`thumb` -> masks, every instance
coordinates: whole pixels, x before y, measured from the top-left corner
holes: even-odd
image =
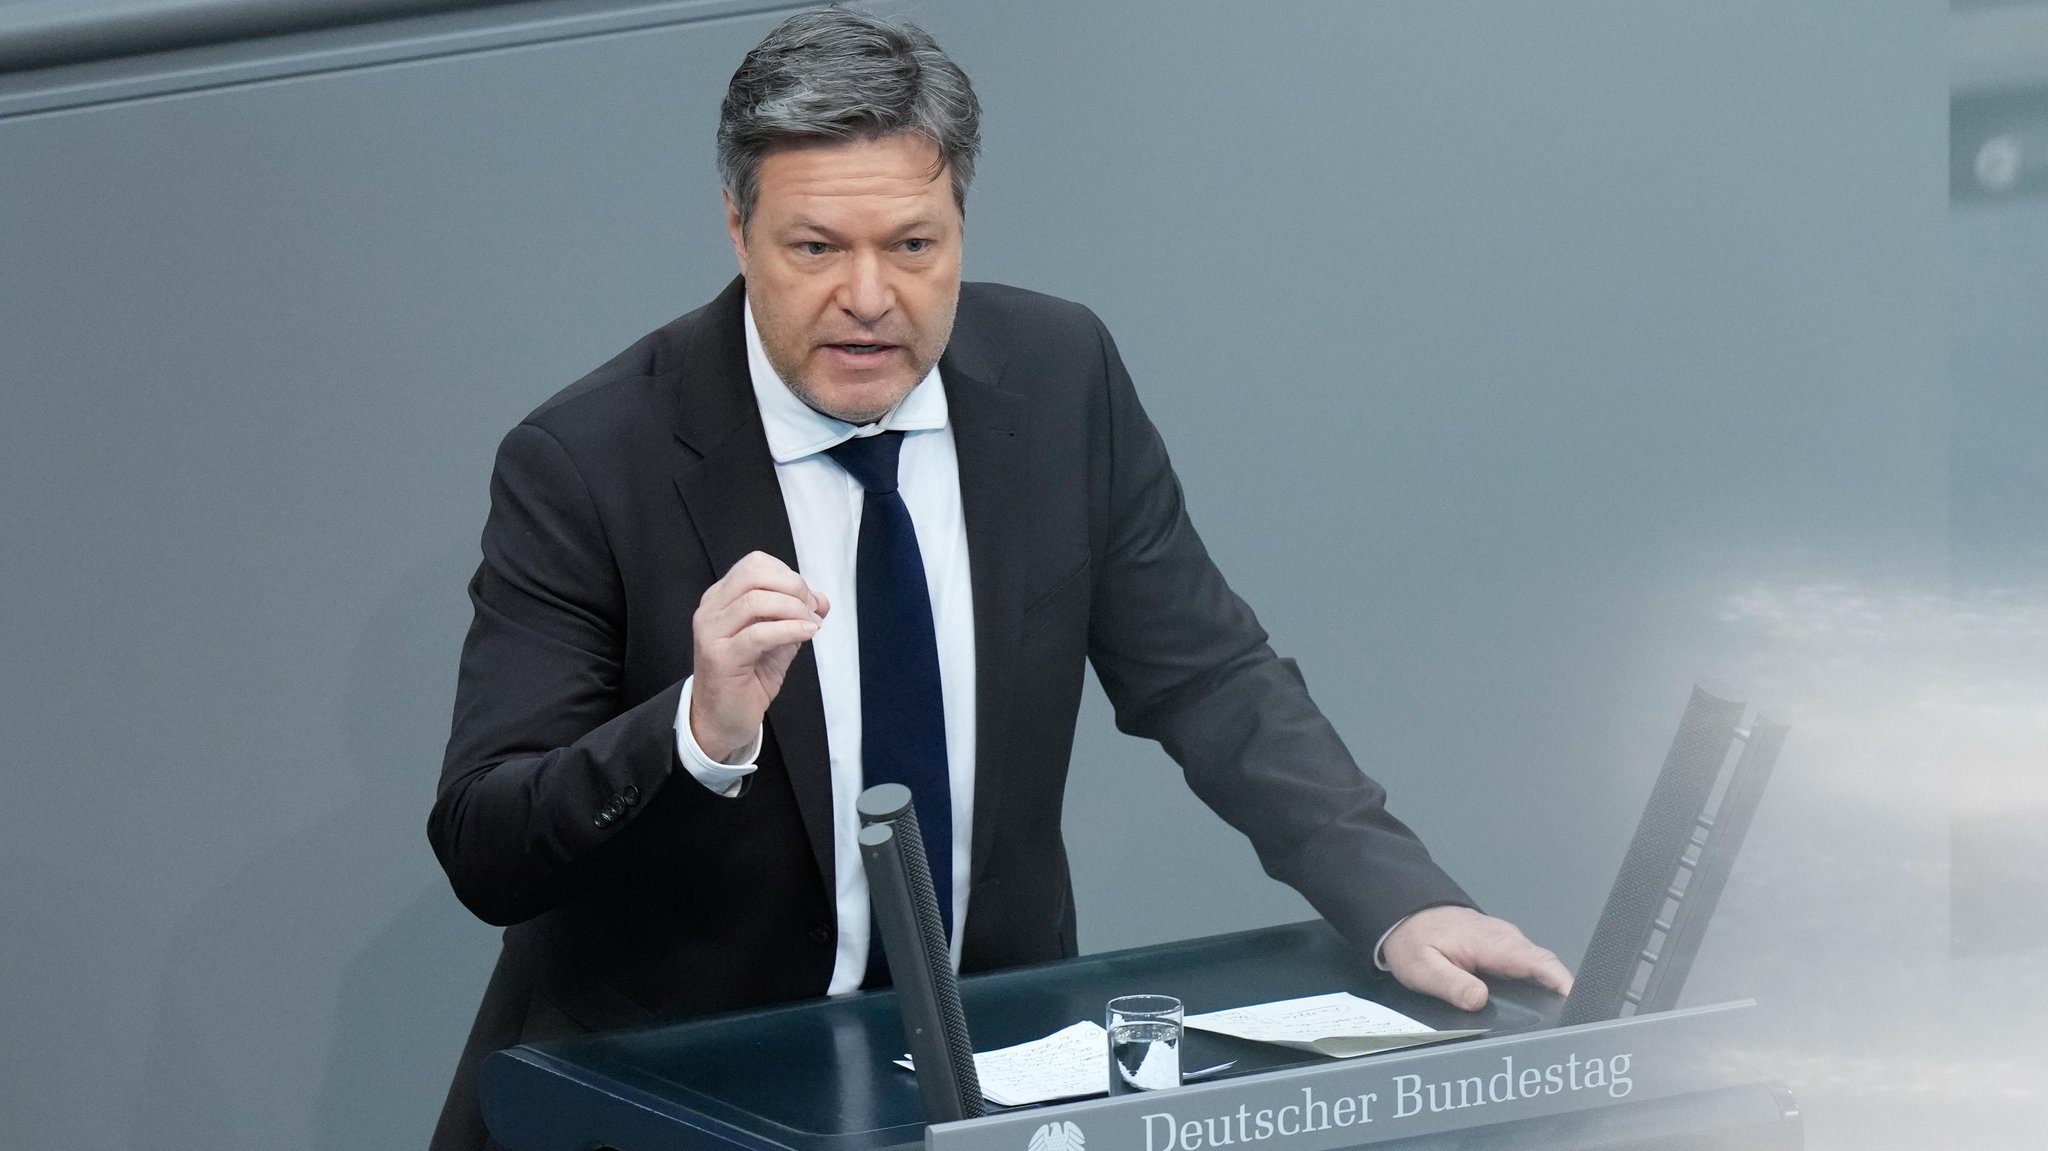
[[[1400,982],[1412,990],[1434,996],[1452,1005],[1468,1011],[1475,1011],[1486,1005],[1488,994],[1484,982],[1451,962],[1438,949],[1425,947],[1392,972]]]

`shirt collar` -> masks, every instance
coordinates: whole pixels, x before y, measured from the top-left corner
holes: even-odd
[[[799,399],[778,376],[767,356],[749,302],[742,310],[750,379],[773,460],[781,465],[825,451],[848,439],[891,431],[939,430],[947,426],[950,411],[936,364],[900,402],[875,423],[857,426],[818,412]]]

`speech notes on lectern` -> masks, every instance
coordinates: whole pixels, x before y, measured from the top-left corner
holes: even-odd
[[[1339,1059],[1483,1034],[1483,1030],[1437,1030],[1374,1002],[1341,992],[1186,1016],[1186,1027],[1293,1048]],[[975,1054],[976,1071],[985,1099],[995,1105],[1011,1107],[1104,1094],[1108,1071],[1106,1033],[1101,1024],[1083,1020],[1035,1041]],[[912,1068],[910,1058],[896,1059],[898,1066]]]
[[[1303,1050],[1335,1058],[1345,1058],[1484,1034],[1486,1029],[1436,1030],[1391,1009],[1343,991],[1186,1016],[1185,1027]]]

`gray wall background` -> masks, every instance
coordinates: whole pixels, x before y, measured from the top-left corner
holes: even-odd
[[[1939,586],[1948,552],[1943,18],[1934,4],[1048,3],[1000,5],[905,2],[973,74],[986,106],[987,157],[970,205],[968,273],[1083,299],[1107,319],[1171,448],[1208,543],[1397,808],[1485,904],[1577,959],[1692,681],[1713,676],[1784,704],[1817,678],[1783,675],[1782,632],[1753,628],[1758,589]],[[709,155],[717,99],[733,66],[777,17],[714,4],[703,21],[0,118],[0,860],[0,1141],[28,1148],[351,1148],[422,1145],[496,946],[449,896],[424,841],[495,440],[535,403],[646,330],[703,301],[731,275]],[[1305,918],[1306,904],[1259,874],[1248,848],[1188,796],[1157,749],[1120,738],[1090,696],[1067,819],[1088,951]],[[1756,857],[1887,835],[1826,892],[1787,895],[1785,874],[1735,884],[1697,979],[1720,994],[1814,984],[1781,936],[1825,900],[1900,900],[1890,868],[1916,868],[1942,840],[1918,806],[1884,791],[1865,822],[1841,814],[1839,777],[1787,768],[1756,831]],[[1921,934],[1938,953],[1942,905],[1920,885]],[[1829,746],[1826,715],[1799,730],[1811,760]],[[1145,851],[1111,839],[1141,811]]]

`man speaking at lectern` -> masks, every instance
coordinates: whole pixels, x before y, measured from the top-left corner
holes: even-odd
[[[1407,985],[1471,1008],[1485,1000],[1477,970],[1569,987],[1564,967],[1506,923],[1481,915],[1384,803],[1196,537],[1167,457],[1104,328],[1084,307],[1014,288],[960,282],[964,203],[978,147],[978,105],[966,78],[921,30],[901,21],[832,8],[792,16],[750,53],[730,83],[717,136],[728,226],[741,275],[716,300],[654,332],[542,405],[503,440],[496,462],[452,731],[428,831],[458,896],[483,919],[510,927],[434,1141],[437,1148],[485,1146],[473,1075],[483,1054],[518,1042],[855,990],[876,979],[853,801],[864,785],[893,780],[912,787],[958,966],[969,972],[1075,955],[1075,925],[1060,812],[1085,664],[1092,664],[1125,731],[1160,741],[1202,799],[1252,840],[1262,864]]]

